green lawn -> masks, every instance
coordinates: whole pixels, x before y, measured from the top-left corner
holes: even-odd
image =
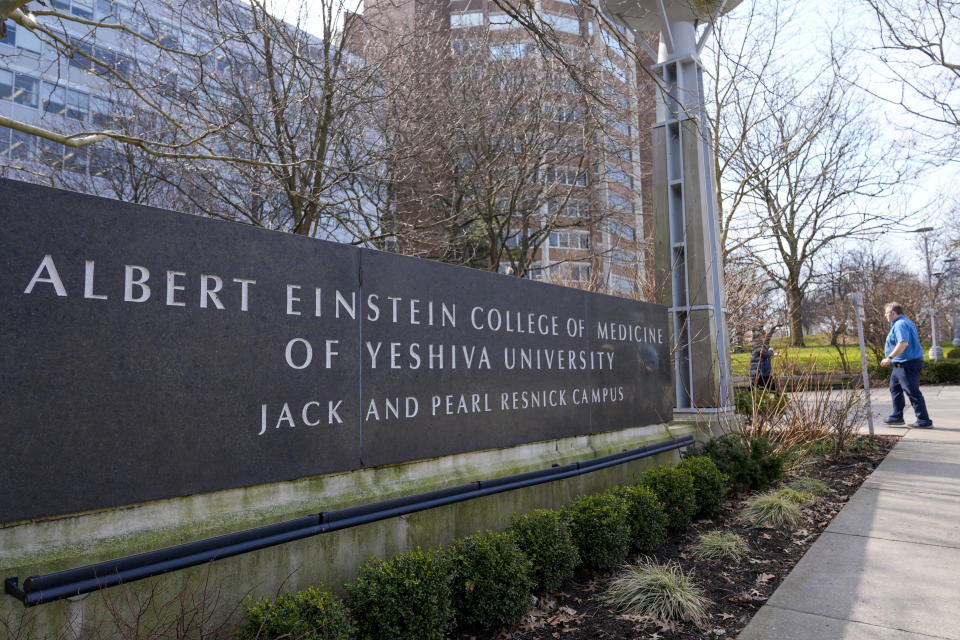
[[[829,345],[829,336],[822,334],[813,334],[803,337],[807,346],[802,348],[791,347],[787,345],[788,338],[775,338],[771,340],[771,346],[781,356],[774,359],[774,375],[783,365],[784,361],[790,360],[805,368],[812,365],[815,371],[835,371],[859,374],[861,365],[858,344],[843,346],[847,366],[844,367],[837,348]],[[749,376],[750,352],[734,352],[731,359],[732,375],[737,376]],[[953,347],[949,340],[940,342],[945,354]],[[867,364],[871,366],[876,364],[871,351],[867,348]],[[924,343],[924,354],[928,352],[930,343]]]

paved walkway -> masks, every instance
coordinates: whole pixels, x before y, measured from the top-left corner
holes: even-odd
[[[960,640],[960,387],[923,387],[934,430],[889,428],[879,421],[890,412],[889,392],[877,389],[872,396],[876,432],[906,434],[848,502],[738,638],[744,640],[928,640],[932,638]],[[907,406],[906,423],[912,422],[913,412]]]

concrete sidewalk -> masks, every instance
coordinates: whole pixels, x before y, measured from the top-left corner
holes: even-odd
[[[960,640],[960,387],[923,387],[934,430],[891,428],[879,422],[891,409],[887,390],[876,390],[872,395],[876,432],[904,434],[903,438],[844,507],[740,635],[739,640],[917,640],[935,638]],[[905,418],[912,423],[913,413],[908,405]]]

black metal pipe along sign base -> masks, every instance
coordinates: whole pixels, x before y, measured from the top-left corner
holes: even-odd
[[[5,579],[5,592],[19,599],[27,607],[50,602],[170,572],[312,536],[471,499],[576,476],[688,446],[694,441],[692,435],[681,438],[572,464],[489,480],[480,481],[445,489],[329,512],[324,512],[283,522],[58,572],[25,578],[21,588],[18,576]]]

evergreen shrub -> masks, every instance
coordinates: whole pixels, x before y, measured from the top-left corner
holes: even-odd
[[[680,468],[686,470],[693,478],[697,507],[697,514],[705,514],[713,512],[723,504],[729,490],[729,477],[720,471],[713,460],[705,456],[688,456],[679,464]]]
[[[530,575],[534,583],[533,591],[540,593],[559,588],[568,579],[573,576],[575,570],[581,560],[567,524],[558,510],[539,509],[513,518],[508,530],[513,535],[515,543],[526,555],[531,562]]]
[[[608,492],[581,498],[565,507],[562,512],[568,526],[582,562],[588,566],[602,570],[609,570],[623,562],[629,552],[630,540],[629,508],[623,500],[611,493]]]
[[[513,540],[513,535],[490,532],[459,539],[448,549],[453,575],[452,590],[452,601],[457,622],[461,626],[474,626],[488,629],[518,623],[531,607],[533,582],[530,576],[530,561]]]
[[[252,604],[248,603],[245,617],[238,630],[238,637],[242,640],[277,640],[281,638],[295,638],[299,640],[349,640],[355,631],[355,626],[343,601],[321,587],[313,587],[298,592],[281,595],[274,601],[266,597]]]
[[[653,550],[659,548],[666,540],[669,520],[659,500],[653,490],[643,484],[612,488],[611,493],[621,499],[628,506],[628,519],[630,527],[630,535],[633,546],[640,550]]]
[[[347,602],[357,623],[360,640],[378,640],[385,637],[394,640],[442,640],[453,626],[454,612],[451,602],[451,574],[449,557],[438,548],[425,552],[419,549],[398,555],[387,562],[373,557],[361,565],[356,582],[346,584]]]
[[[945,359],[938,361],[927,360],[921,372],[921,384],[943,384],[960,382],[960,360],[952,359]]]
[[[731,489],[737,493],[750,490],[759,490],[767,488],[782,477],[784,460],[782,455],[778,454],[765,438],[748,437],[737,434],[728,434],[688,448],[688,456],[708,456],[721,472],[728,476]]]
[[[693,477],[686,469],[681,468],[677,465],[662,465],[649,469],[642,473],[639,479],[639,484],[649,487],[656,495],[668,519],[668,529],[675,531],[683,530],[691,523],[692,519],[698,508]]]

